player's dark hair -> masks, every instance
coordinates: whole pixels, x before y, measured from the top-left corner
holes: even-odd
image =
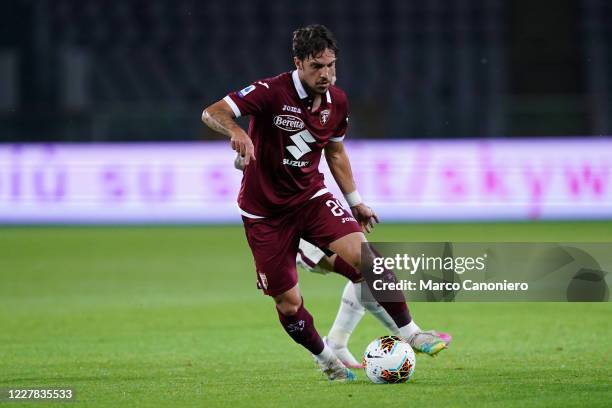
[[[293,31],[292,50],[293,56],[301,60],[303,60],[311,56],[316,56],[323,52],[326,49],[331,49],[338,57],[339,49],[334,35],[329,29],[323,25],[317,24],[313,24]]]

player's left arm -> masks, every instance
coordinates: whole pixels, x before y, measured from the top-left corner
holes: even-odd
[[[346,199],[356,220],[361,226],[364,231],[369,233],[374,228],[374,224],[379,222],[377,215],[371,208],[364,204],[357,190],[348,156],[344,147],[343,142],[329,142],[325,148],[325,157],[331,172],[335,180]]]

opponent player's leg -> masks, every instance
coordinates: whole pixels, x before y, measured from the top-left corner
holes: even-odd
[[[372,296],[362,297],[364,293],[361,282],[347,282],[342,298],[346,298],[350,302],[355,303],[364,308],[369,312],[392,334],[397,336],[401,335],[397,326],[391,317],[383,307],[377,302],[372,300]],[[345,276],[349,274],[348,270],[356,270],[340,257],[334,254],[333,263],[333,270],[336,272]],[[447,347],[453,339],[448,333],[440,332],[434,332],[438,337],[444,341]],[[352,289],[349,292],[348,288]],[[369,294],[369,291],[364,292]],[[326,336],[330,337],[331,335]]]
[[[361,285],[348,281],[344,288],[339,309],[335,320],[327,335],[324,340],[347,367],[352,368],[357,368],[361,366],[360,362],[356,360],[348,348],[348,343],[353,331],[361,319],[367,309],[388,331],[392,335],[400,336],[399,329],[393,320],[386,311],[379,303],[371,301],[371,299],[362,299],[362,294]],[[438,332],[434,332],[438,337],[445,342],[447,346],[451,343],[452,338],[448,333]]]
[[[343,302],[354,304],[358,307],[366,310],[372,314],[392,335],[400,335],[396,324],[383,307],[377,302],[369,301],[362,299],[361,292],[361,287],[360,283],[365,280],[359,271],[345,261],[340,257],[335,254],[329,259],[333,264],[333,271],[344,276],[358,276],[358,278],[352,279],[346,284],[343,294]]]
[[[341,267],[348,264],[344,262],[337,261],[337,255],[326,249],[324,250],[301,238],[299,242],[298,252],[296,259],[297,266],[314,273],[327,274],[331,271],[341,275],[354,282],[364,280],[360,272],[351,267]]]
[[[348,341],[354,330],[363,317],[366,311],[356,300],[354,296],[351,296],[353,291],[350,281],[345,287],[343,291],[339,307],[334,321],[326,337],[324,337],[324,341],[334,352],[339,359],[349,368],[362,368],[362,364],[354,357],[348,348]]]
[[[303,239],[300,239],[296,259],[297,266],[309,272],[317,273],[325,275],[333,271],[333,261],[326,254],[323,250]]]
[[[376,291],[372,291],[372,296],[389,315],[398,327],[399,335],[407,339],[415,350],[426,353],[430,355],[435,355],[446,347],[446,343],[433,331],[424,331],[413,321],[402,293],[397,293],[398,298],[396,301],[390,302],[380,298],[380,294]],[[354,232],[341,237],[329,244],[329,248],[343,259],[354,268],[358,271],[361,264],[362,252],[362,243],[367,242],[363,233],[359,232]],[[366,252],[363,255],[365,259],[372,259],[376,256],[367,245],[363,247]],[[361,287],[355,287],[356,290],[364,291],[368,288],[363,286],[366,282],[356,283]],[[392,271],[386,271],[385,273],[389,278],[394,278]]]

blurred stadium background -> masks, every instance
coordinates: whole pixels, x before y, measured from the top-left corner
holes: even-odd
[[[0,218],[6,223],[53,221],[180,222],[239,222],[233,205],[240,178],[231,168],[231,149],[199,121],[202,108],[252,81],[291,69],[290,40],[294,28],[314,22],[325,23],[336,33],[341,49],[337,83],[349,93],[352,113],[348,142],[363,195],[389,221],[423,221],[477,219],[612,218],[611,157],[612,37],[608,21],[612,16],[612,7],[604,0],[513,2],[493,0],[439,1],[247,1],[173,1],[13,0],[0,3],[3,34],[0,38],[0,142]],[[154,145],[150,142],[191,142],[195,145]],[[128,148],[104,143],[143,142]]]
[[[353,114],[351,138],[424,138],[609,135],[611,126],[612,66],[611,6],[606,0],[534,1],[469,0],[461,1],[332,1],[234,0],[230,4],[222,0],[136,1],[108,2],[97,0],[11,0],[0,3],[2,34],[0,41],[0,140],[8,142],[43,141],[99,141],[200,140],[214,137],[200,124],[198,113],[204,105],[253,80],[290,69],[290,34],[298,26],[318,21],[331,27],[340,43],[339,84],[349,93]]]

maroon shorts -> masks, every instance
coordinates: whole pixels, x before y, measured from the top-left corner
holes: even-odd
[[[336,198],[330,192],[321,196],[310,200],[301,206],[283,215],[258,219],[243,217],[246,236],[254,257],[256,269],[258,286],[268,295],[277,296],[292,288],[298,281],[296,266],[296,258],[300,237],[321,248],[327,248],[330,243],[350,233],[363,231],[350,212],[344,209]]]

